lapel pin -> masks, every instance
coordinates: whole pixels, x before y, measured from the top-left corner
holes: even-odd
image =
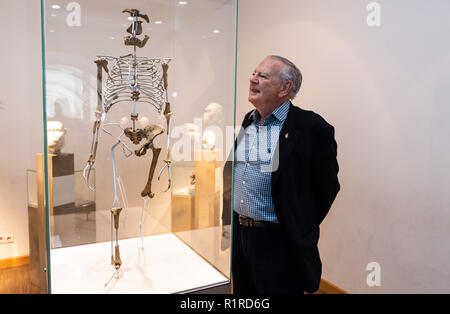
[[[288,139],[289,135],[289,133],[286,133],[285,136],[286,139]]]

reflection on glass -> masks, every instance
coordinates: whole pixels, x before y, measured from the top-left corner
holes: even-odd
[[[235,1],[134,1],[132,6],[149,15],[149,24],[121,13],[132,4],[124,1],[83,1],[79,3],[79,23],[68,23],[68,16],[76,12],[61,10],[55,18],[52,11],[45,12],[46,32],[55,31],[46,35],[47,115],[49,121],[58,121],[66,128],[64,151],[73,156],[73,175],[52,178],[53,196],[59,203],[53,206],[51,221],[51,268],[52,292],[97,292],[102,293],[132,291],[167,293],[193,290],[228,282],[230,269],[229,225],[224,225],[221,218],[224,210],[222,203],[222,152],[218,148],[224,137],[214,130],[234,123],[234,77]],[[133,68],[135,49],[138,57],[154,60],[171,59],[168,88],[163,88],[162,107],[153,102],[140,102],[131,97],[144,99],[145,84],[151,85],[152,93],[161,86],[158,80],[135,79],[134,70],[163,73],[161,63]],[[168,165],[172,145],[169,129],[184,126],[200,145],[192,146],[192,156],[185,160],[174,160]],[[95,194],[82,179],[82,171],[95,146],[95,170],[92,163],[91,185],[95,188]],[[98,112],[98,66],[94,62],[100,55],[108,62],[100,88],[103,94]],[[141,40],[148,33],[149,40],[142,48],[133,46],[133,34],[127,32],[131,24]],[[202,39],[205,29],[219,30],[221,35]],[[114,94],[120,84],[133,86],[127,94]],[[170,101],[173,114],[168,125],[166,103]],[[160,147],[160,157],[152,164],[152,157]],[[152,187],[147,195],[141,194],[150,181]],[[129,35],[128,46],[121,39]],[[108,78],[113,83],[108,90]],[[162,127],[149,129],[150,125]],[[151,181],[151,167],[154,171]],[[166,193],[169,180],[171,185]],[[57,206],[66,205],[62,210]]]

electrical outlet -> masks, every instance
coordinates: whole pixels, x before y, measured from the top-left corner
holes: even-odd
[[[14,243],[15,241],[15,235],[13,234],[0,234],[0,244]]]

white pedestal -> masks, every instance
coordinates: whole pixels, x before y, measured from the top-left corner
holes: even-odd
[[[115,272],[113,267],[110,263],[110,242],[106,242],[66,248],[55,249],[51,250],[51,292],[56,294],[65,293],[134,293],[177,293],[205,287],[213,286],[221,283],[225,283],[229,280],[186,245],[173,234],[164,234],[144,238],[144,250],[141,250],[141,238],[136,238],[119,241],[121,258],[123,263],[119,271],[120,279],[114,278],[107,287],[103,286],[112,276]]]

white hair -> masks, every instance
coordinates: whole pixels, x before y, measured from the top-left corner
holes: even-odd
[[[282,62],[285,66],[280,71],[279,75],[281,82],[292,81],[293,85],[292,89],[290,93],[290,99],[294,99],[298,93],[300,89],[302,82],[302,75],[300,71],[294,63],[287,59],[283,57],[275,55],[268,56]]]

